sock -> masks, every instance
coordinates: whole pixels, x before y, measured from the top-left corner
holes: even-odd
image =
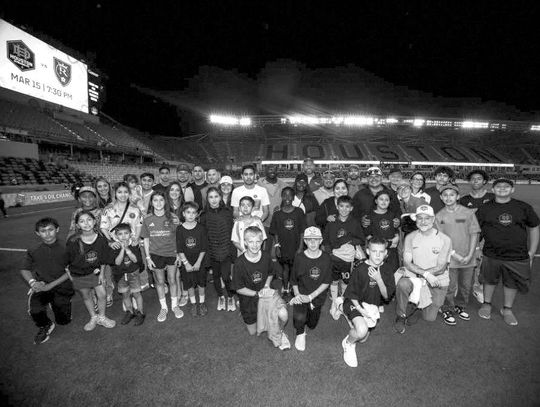
[[[338,285],[336,284],[331,284],[330,287],[330,291],[332,300],[335,300],[337,298],[338,294]]]
[[[171,297],[171,308],[173,308],[177,306],[178,304],[178,297]]]
[[[164,298],[159,300],[162,310],[163,309],[164,309],[168,310],[167,303],[166,304],[166,299]]]
[[[196,297],[194,296],[190,296],[189,299],[191,304],[196,304]]]
[[[199,295],[199,300],[201,304],[205,302],[205,295]]]

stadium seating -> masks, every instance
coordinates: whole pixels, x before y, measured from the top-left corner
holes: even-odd
[[[125,174],[134,174],[138,176],[145,172],[153,173],[157,177],[159,166],[137,165],[105,164],[97,163],[71,162],[70,161],[69,166],[75,169],[79,172],[88,174],[91,178],[103,177],[112,182],[117,182],[122,180]],[[171,177],[176,178],[176,169],[171,167]]]
[[[77,182],[90,182],[92,178],[87,175],[66,167],[61,167],[51,163],[46,163],[34,159],[26,158],[0,157],[0,185],[6,186],[19,185],[56,184],[66,184],[70,185]]]

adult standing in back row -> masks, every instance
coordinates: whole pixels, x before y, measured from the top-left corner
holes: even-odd
[[[269,197],[266,189],[260,186],[255,183],[255,167],[249,164],[243,166],[241,174],[243,182],[243,185],[234,189],[232,193],[231,204],[233,210],[234,218],[239,217],[239,204],[242,197],[249,196],[255,201],[254,209],[253,207],[252,215],[260,218],[264,222],[269,214]]]

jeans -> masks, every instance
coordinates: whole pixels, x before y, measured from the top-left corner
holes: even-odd
[[[435,321],[440,308],[443,304],[448,288],[449,287],[429,287],[432,298],[432,303],[427,307],[422,310],[422,316],[425,321]],[[405,316],[409,297],[413,289],[413,285],[409,278],[403,277],[398,282],[396,286],[396,312],[398,316]]]
[[[474,266],[470,267],[462,268],[449,268],[449,277],[450,281],[443,308],[446,312],[448,310],[452,311],[455,305],[465,306],[468,304],[470,295],[472,289],[474,273]]]

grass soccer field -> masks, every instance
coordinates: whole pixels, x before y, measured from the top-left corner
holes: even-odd
[[[459,321],[455,327],[445,326],[441,318],[432,323],[420,321],[401,336],[393,331],[394,303],[387,306],[380,322],[365,344],[357,344],[359,367],[353,370],[343,363],[341,341],[349,329],[345,320],[334,321],[328,314],[329,301],[326,305],[317,330],[308,332],[306,352],[274,349],[264,333],[261,337],[249,337],[238,312],[216,312],[216,294],[209,284],[207,299],[210,311],[206,317],[194,319],[188,313],[178,321],[171,313],[163,324],[156,321],[159,305],[154,289],[146,291],[144,297],[147,319],[141,327],[117,325],[113,330],[98,327],[91,333],[82,330],[89,317],[79,296],[73,298],[73,322],[66,326],[57,326],[49,341],[38,346],[32,344],[36,329],[27,313],[27,286],[19,276],[19,268],[24,255],[23,251],[0,251],[0,304],[1,326],[0,388],[2,405],[27,406],[118,406],[122,405],[197,406],[425,406],[540,406],[540,299],[540,258],[534,262],[533,281],[529,294],[517,298],[514,309],[519,322],[517,327],[506,326],[499,314],[494,312],[491,321],[481,320],[477,315],[479,304],[472,298],[470,308],[471,322]],[[57,218],[61,225],[61,236],[65,236],[73,203],[13,209],[10,218],[0,221],[0,244],[2,248],[23,249],[37,242],[32,228],[36,220],[46,215]],[[516,197],[531,203],[540,214],[540,186],[517,186]],[[122,314],[120,297],[116,294],[114,306],[106,310],[109,316],[119,321]],[[493,302],[496,310],[502,303],[500,288]],[[286,328],[289,338],[295,341],[291,320]]]

